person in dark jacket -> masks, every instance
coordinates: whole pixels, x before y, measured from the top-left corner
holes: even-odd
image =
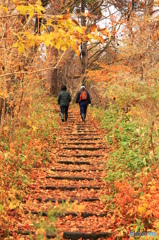
[[[91,100],[90,95],[86,90],[84,85],[82,85],[81,88],[81,90],[77,93],[76,98],[76,103],[79,103],[80,109],[81,119],[82,117],[83,122],[85,122],[86,115],[87,109],[88,104],[91,104]]]
[[[61,86],[61,91],[58,96],[58,104],[60,105],[61,113],[61,118],[63,123],[64,121],[64,112],[65,114],[65,121],[67,121],[68,116],[68,112],[69,104],[71,101],[71,97],[70,93],[66,91],[67,89],[68,88],[64,85]]]

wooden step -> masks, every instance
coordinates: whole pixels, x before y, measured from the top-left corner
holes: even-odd
[[[99,213],[86,212],[83,212],[79,214],[75,212],[67,212],[65,213],[60,213],[56,216],[59,217],[64,217],[72,215],[70,216],[74,217],[81,216],[82,218],[86,218],[94,216],[99,217],[103,217],[107,216],[107,212],[101,213],[97,214]],[[36,215],[44,216],[48,216],[48,214],[49,213],[45,212],[32,211],[29,213]],[[25,214],[27,214],[30,212],[26,211]]]
[[[105,232],[101,233],[92,233],[76,232],[64,232],[63,237],[65,239],[77,240],[80,239],[89,239],[93,240],[101,238],[100,239],[110,238],[111,234],[106,232],[104,233]]]
[[[92,165],[90,162],[86,161],[74,161],[60,160],[62,161],[57,161],[57,163],[71,165],[69,164],[80,165]]]
[[[84,180],[91,181],[95,179],[93,178],[88,178],[81,176],[46,176],[46,178],[50,178],[58,180],[70,180],[77,181]]]
[[[97,133],[86,133],[88,134],[84,133],[70,133],[72,134],[66,133],[65,136],[77,136],[77,135],[81,136],[85,135],[96,136],[101,136]]]
[[[76,154],[68,155],[70,156],[63,154],[57,155],[60,157],[65,157],[69,158],[67,157],[81,158],[92,158],[90,157],[96,158],[103,157],[103,155],[99,154],[94,154],[92,155],[88,154],[90,155],[86,154]]]
[[[44,201],[45,203],[50,202],[54,203],[59,202],[57,203],[61,204],[65,202],[67,202],[72,203],[76,201],[79,202],[93,202],[100,201],[100,199],[98,198],[93,197],[95,198],[86,198],[80,199],[80,200],[76,198],[72,198],[68,200],[66,199],[60,199],[56,200],[55,198],[46,198]],[[42,198],[36,198],[37,201],[42,202]]]
[[[81,189],[86,189],[90,190],[92,189],[96,190],[100,190],[100,187],[98,186],[68,186],[70,187],[64,186],[44,186],[46,187],[41,186],[38,188],[48,190],[54,190],[69,191],[73,191]]]
[[[63,235],[63,239],[68,239],[73,240],[84,239],[82,240],[87,239],[87,240],[90,239],[90,240],[103,239],[109,238],[113,235],[110,233],[105,232],[97,233],[93,233],[77,232],[64,232]],[[16,233],[24,236],[35,235],[35,233],[30,231],[19,231]],[[52,233],[53,234],[46,234],[46,239],[52,239],[57,237],[56,234]],[[117,239],[121,240],[123,238],[121,237]]]
[[[51,169],[51,171],[56,172],[90,172],[88,171],[95,172],[103,172],[103,169],[91,169],[87,170],[83,169],[71,169],[73,170],[67,169],[62,169],[64,168],[60,169],[58,169],[54,168],[56,169]]]
[[[82,141],[91,140],[100,140],[103,138],[99,137],[89,137],[81,138],[77,137],[75,138],[67,138],[67,140],[72,140],[77,141],[75,140],[79,141],[78,140]]]
[[[98,144],[104,144],[101,142],[91,142],[85,141],[87,142],[81,141],[83,142],[77,141],[75,142],[60,142],[60,144],[74,145],[82,145],[83,147],[84,144],[89,145],[94,145],[92,146],[97,145],[99,145],[99,147],[103,147]]]
[[[76,132],[77,130],[77,134],[81,134],[79,133],[83,134],[87,134],[85,135],[90,134],[96,134],[101,135],[99,134],[98,133],[95,129],[95,131],[91,131],[90,129],[79,129],[81,130],[77,129]]]
[[[64,146],[63,149],[68,150],[83,150],[94,151],[102,149],[106,149],[102,147],[70,147]]]

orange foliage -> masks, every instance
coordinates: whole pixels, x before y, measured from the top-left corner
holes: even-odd
[[[116,208],[117,209],[119,210],[123,217],[127,218],[128,223],[129,222],[134,221],[134,218],[140,219],[142,216],[142,221],[149,224],[149,227],[152,226],[154,227],[153,221],[155,220],[157,224],[157,220],[159,217],[159,194],[158,192],[159,178],[155,176],[157,176],[157,171],[153,173],[153,177],[152,174],[148,174],[145,176],[141,177],[141,178],[143,185],[142,190],[136,186],[134,184],[133,188],[128,182],[115,182],[114,185],[117,192],[114,197],[113,201]]]
[[[98,70],[90,71],[88,72],[87,77],[94,81],[95,82],[107,82],[111,81],[115,79],[115,75],[118,79],[120,78],[119,73],[120,71],[129,73],[131,71],[131,67],[129,66],[122,65],[118,65],[114,66],[115,65],[110,66],[102,64],[103,69],[102,70]]]

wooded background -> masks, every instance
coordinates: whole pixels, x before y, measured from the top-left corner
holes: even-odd
[[[126,74],[130,73],[132,78],[137,76],[139,81],[150,81],[154,82],[158,81],[158,33],[159,29],[158,12],[158,1],[150,0],[117,0],[119,1],[111,0],[80,0],[70,1],[58,0],[52,1],[46,0],[38,1],[2,0],[0,7],[0,53],[0,86],[1,90],[0,111],[1,126],[2,128],[6,113],[12,116],[17,114],[21,111],[22,107],[30,104],[32,93],[36,84],[41,84],[49,90],[50,94],[57,96],[62,83],[67,85],[69,90],[74,97],[79,87],[82,83],[86,84],[94,103],[103,105],[105,107],[112,101],[116,100],[115,96],[108,100],[106,92],[108,83],[113,79],[126,78]],[[99,82],[104,82],[103,87],[99,86]]]
[[[91,96],[92,106],[90,113],[88,108],[89,119],[90,129],[94,132],[94,123],[103,129],[95,135],[100,135],[102,144],[107,146],[103,158],[106,188],[107,192],[101,198],[108,212],[107,217],[101,222],[93,220],[89,226],[95,229],[98,222],[101,231],[105,230],[119,237],[128,236],[129,232],[156,231],[159,235],[159,198],[158,194],[159,176],[158,162],[159,158],[159,30],[159,0],[41,0],[0,0],[0,6],[0,237],[8,237],[11,233],[14,237],[19,229],[30,229],[35,225],[34,232],[38,226],[45,235],[47,227],[51,227],[52,222],[42,221],[39,226],[39,216],[35,219],[27,219],[26,210],[34,202],[31,192],[35,193],[39,188],[42,181],[41,172],[46,173],[45,169],[50,170],[58,159],[58,154],[63,153],[64,149],[60,143],[58,137],[69,141],[68,135],[72,132],[71,120],[77,129],[74,134],[80,135],[76,123],[81,121],[78,110],[73,103],[70,109],[74,120],[69,119],[71,128],[68,134],[64,127],[68,128],[67,124],[62,126],[59,115],[59,106],[57,106],[57,95],[60,90],[61,84],[66,84],[73,100],[82,83],[85,84]],[[57,216],[58,207],[53,214]],[[39,211],[39,204],[34,207]],[[29,195],[29,202],[25,201]],[[101,210],[97,203],[96,208]],[[38,224],[33,224],[36,219]]]

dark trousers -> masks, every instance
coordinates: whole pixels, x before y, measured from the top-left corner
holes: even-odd
[[[64,112],[66,116],[68,113],[68,106],[60,106],[61,110],[61,113],[64,114]]]
[[[68,106],[60,106],[61,112],[61,114],[64,114],[65,112],[65,121],[67,121],[68,113]]]
[[[88,103],[87,101],[84,101],[79,103],[80,107],[80,114],[82,114],[86,115]]]

